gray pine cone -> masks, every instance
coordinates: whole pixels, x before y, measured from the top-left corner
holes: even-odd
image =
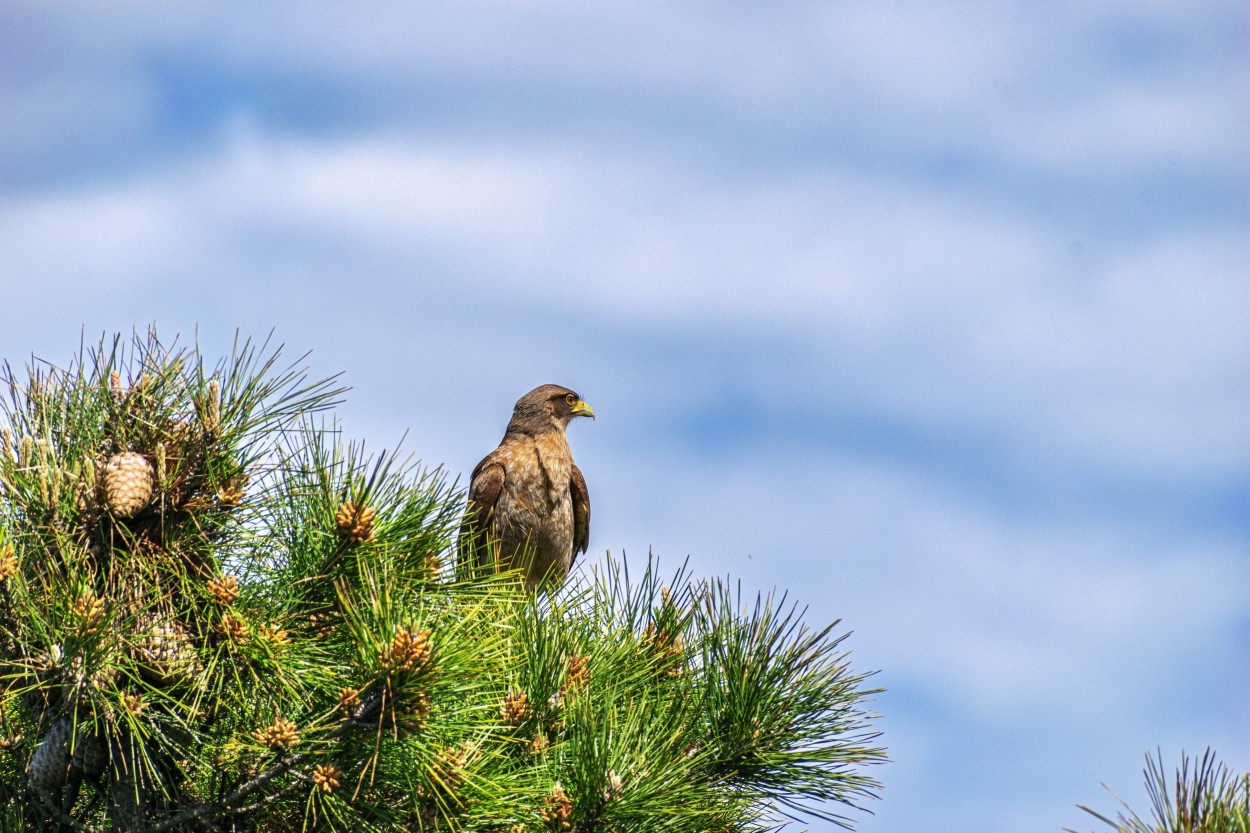
[[[70,740],[73,732],[71,720],[65,716],[51,726],[30,760],[28,771],[28,782],[31,788],[43,794],[51,793],[65,784],[70,763]]]

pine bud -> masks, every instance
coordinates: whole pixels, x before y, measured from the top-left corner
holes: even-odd
[[[435,760],[432,769],[432,777],[434,782],[450,793],[456,792],[466,778],[464,768],[467,751],[462,747],[445,747],[440,751]]]
[[[205,423],[206,431],[211,435],[216,435],[220,428],[220,382],[213,378],[209,383],[208,390],[207,413]]]
[[[442,558],[437,550],[431,548],[426,551],[423,558],[425,570],[430,578],[436,578],[444,566]]]
[[[241,505],[245,496],[245,489],[248,479],[245,474],[244,476],[232,478],[217,490],[217,497],[219,505],[224,508],[233,508]]]
[[[605,780],[606,784],[603,793],[604,801],[611,801],[621,796],[623,792],[623,782],[619,775],[613,770],[608,770],[605,776]]]
[[[588,658],[574,652],[572,656],[567,659],[567,670],[565,682],[561,689],[563,693],[579,689],[585,686],[589,680],[590,670],[588,663]]]
[[[237,646],[242,646],[247,644],[249,636],[249,630],[245,621],[230,613],[226,613],[222,618],[218,629],[233,643]]]
[[[397,723],[398,727],[405,733],[424,731],[427,727],[432,703],[430,696],[424,692],[419,692],[409,698],[398,708]]]
[[[314,770],[312,778],[314,786],[328,793],[340,785],[341,770],[337,766],[331,765],[317,765]]]
[[[55,494],[50,482],[49,467],[45,464],[41,464],[38,468],[37,477],[40,493],[44,506],[52,508],[55,504]]]
[[[19,566],[14,547],[11,543],[0,544],[0,582],[6,581],[18,573]]]
[[[89,634],[95,633],[103,622],[105,615],[105,605],[103,600],[96,597],[92,591],[88,590],[74,600],[72,608],[72,613],[78,624],[79,629],[83,632]]]
[[[571,801],[557,781],[550,796],[546,799],[545,808],[540,811],[540,816],[547,825],[557,830],[569,830],[572,826],[570,821],[573,811],[573,806]]]
[[[354,544],[370,540],[373,536],[376,511],[370,507],[359,505],[353,501],[345,501],[339,507],[336,513],[336,523],[339,535]]]
[[[138,717],[144,712],[145,704],[142,695],[138,694],[132,694],[128,692],[120,692],[119,697],[121,706],[133,717]]]
[[[339,694],[339,707],[349,716],[353,715],[360,704],[359,696],[360,692],[356,689],[350,688],[343,688]]]
[[[414,672],[425,668],[432,655],[432,647],[430,643],[430,631],[425,629],[414,632],[407,628],[399,628],[389,645],[383,647],[378,654],[379,663],[388,672]]]
[[[517,689],[507,695],[500,708],[500,715],[503,722],[510,726],[518,726],[532,715],[533,711],[525,692]]]
[[[262,745],[276,751],[289,749],[298,745],[300,741],[296,725],[291,721],[279,716],[268,726],[251,734]]]
[[[289,644],[290,640],[286,631],[270,624],[263,624],[258,628],[257,635],[260,641],[273,648],[278,648]]]
[[[76,503],[79,510],[84,512],[93,511],[97,506],[99,482],[95,462],[91,457],[84,457],[80,463],[78,481],[75,488],[76,492]]]
[[[228,606],[236,600],[239,594],[238,581],[232,576],[215,576],[208,584],[208,589],[211,596],[220,604]]]
[[[166,459],[166,445],[162,442],[157,442],[155,452],[156,463],[155,470],[155,479],[157,488],[164,488],[167,480]]]
[[[668,676],[680,676],[684,668],[684,648],[681,636],[673,627],[657,627],[655,622],[648,624],[641,639],[642,646],[650,653]]]

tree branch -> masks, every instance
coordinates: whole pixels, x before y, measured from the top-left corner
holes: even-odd
[[[240,806],[240,802],[274,779],[307,760],[314,753],[310,751],[286,755],[281,758],[271,767],[240,786],[231,793],[213,802],[183,811],[153,826],[152,833],[160,833],[185,822],[212,816],[235,815],[252,811],[268,804],[289,792],[305,780],[301,775],[298,781],[250,805]],[[366,716],[376,709],[379,696],[375,694],[362,701],[350,718],[345,719],[341,725],[323,738],[326,743],[336,740],[351,729],[371,725],[365,722]]]
[[[309,779],[302,773],[296,772],[292,774],[296,780],[282,789],[248,805],[232,809],[226,814],[231,815],[239,815],[249,813],[268,805],[283,796],[308,783]]]
[[[168,830],[180,824],[212,815],[230,815],[240,811],[235,805],[275,778],[306,759],[312,753],[304,752],[282,757],[275,765],[246,782],[229,795],[217,801],[183,811],[153,826],[152,833]]]

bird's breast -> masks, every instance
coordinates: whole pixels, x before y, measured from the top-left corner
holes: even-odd
[[[569,491],[572,462],[571,452],[563,434],[552,434],[535,440],[535,449],[545,480],[544,484],[550,507],[568,503],[570,498]]]
[[[501,526],[499,532],[505,543],[519,545],[525,540],[542,550],[572,548],[572,511],[570,485],[572,461],[570,451],[562,435],[552,438],[540,438],[510,445],[502,455],[507,475],[497,508],[496,517]]]

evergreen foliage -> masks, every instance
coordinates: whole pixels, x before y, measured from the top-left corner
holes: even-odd
[[[1120,804],[1126,809],[1113,820],[1083,805],[1078,806],[1119,833],[1250,833],[1250,773],[1236,776],[1207,749],[1199,761],[1193,762],[1183,755],[1170,790],[1164,771],[1161,752],[1157,759],[1147,753],[1145,770],[1146,786],[1151,803],[1152,818],[1148,820],[1142,818],[1121,799]]]
[[[798,814],[851,824],[844,813],[878,789],[864,767],[885,760],[866,710],[865,675],[853,671],[832,627],[809,631],[783,596],[747,600],[723,581],[695,582],[684,570],[664,583],[650,565],[639,578],[611,557],[551,597],[526,594],[517,575],[480,575],[448,563],[463,503],[441,474],[390,453],[372,456],[342,438],[328,413],[344,392],[332,380],[312,381],[266,344],[237,343],[230,358],[207,368],[196,347],[165,346],[151,333],[87,348],[65,369],[37,363],[21,379],[6,365],[0,463],[0,828],[6,831],[521,831],[767,831]]]

